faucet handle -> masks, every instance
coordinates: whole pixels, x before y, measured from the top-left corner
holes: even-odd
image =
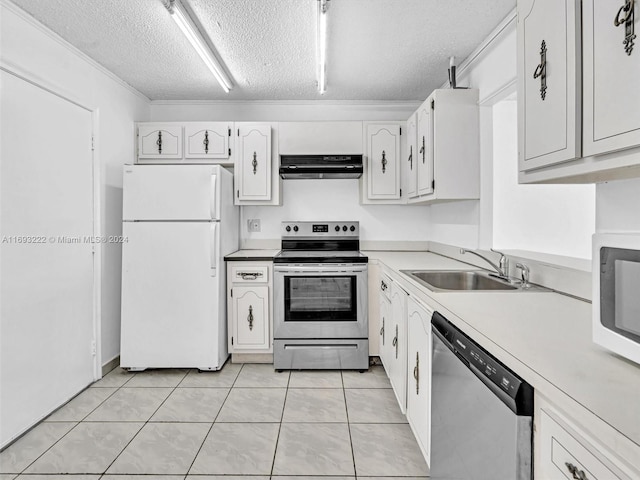
[[[501,269],[504,276],[508,276],[509,274],[509,262],[507,257],[504,253],[492,248],[489,250],[500,255],[499,263],[500,269]]]
[[[521,274],[522,286],[523,288],[527,288],[529,286],[530,270],[528,266],[524,264],[520,263],[516,263],[516,268],[521,270]]]

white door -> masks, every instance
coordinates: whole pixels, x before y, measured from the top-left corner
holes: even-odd
[[[242,201],[266,201],[271,200],[271,129],[269,124],[247,124],[239,127],[237,131],[236,160],[236,171],[235,178],[237,194],[236,199]]]
[[[379,339],[379,352],[381,361],[387,373],[387,376],[390,376],[391,348],[391,340],[393,336],[392,334],[393,328],[390,316],[391,305],[388,299],[381,295],[379,301],[380,330],[379,331],[380,338]]]
[[[518,80],[519,140],[519,170],[525,171],[574,159],[580,156],[580,120],[581,113],[579,43],[580,35],[579,0],[520,0],[517,5],[518,13]]]
[[[394,391],[402,412],[406,414],[406,386],[407,364],[406,310],[408,294],[394,282],[391,284],[391,314],[392,320],[391,324],[392,330],[388,333],[391,340],[390,362],[391,368],[390,380]]]
[[[158,123],[143,123],[138,126],[138,159],[155,159],[159,160],[166,159],[179,159],[183,157],[182,146],[182,125],[173,123],[164,124]]]
[[[220,270],[217,222],[123,222],[123,236],[129,240],[123,244],[122,291],[121,366],[129,368],[176,368],[181,367],[211,369],[218,367],[218,324],[225,321],[220,315],[220,278],[225,275]]]
[[[417,196],[417,176],[419,156],[417,142],[417,111],[407,120],[407,140],[408,154],[405,165],[406,177],[406,186],[408,199]]]
[[[585,109],[584,114],[584,155],[593,155],[640,145],[640,91],[638,87],[640,76],[640,38],[631,39],[640,35],[640,2],[635,0],[632,14],[622,8],[626,3],[622,0],[584,0],[583,6],[584,68]]]
[[[214,159],[223,160],[228,159],[231,155],[229,141],[233,124],[226,122],[189,122],[184,125],[185,145],[185,152],[184,157],[187,159]]]
[[[76,394],[93,381],[96,358],[91,354],[94,337],[94,265],[91,242],[85,243],[83,238],[92,236],[94,199],[91,141],[92,133],[92,116],[91,112],[8,73],[1,72],[1,238],[1,284],[0,425],[0,446],[4,445]]]
[[[433,107],[433,99],[427,99],[421,106],[417,113],[417,132],[418,136],[417,167],[417,191],[418,195],[423,195],[433,193],[434,168],[433,121],[434,114]]]
[[[219,219],[220,209],[220,183],[218,166],[194,165],[125,165],[123,179],[123,220],[204,220]]]
[[[254,285],[250,286],[235,286],[233,289],[233,305],[234,330],[233,335],[235,340],[233,344],[234,348],[245,350],[267,350],[270,348],[269,323],[269,305],[268,296],[269,288],[266,284],[261,286]]]
[[[409,297],[407,306],[408,356],[407,385],[407,418],[425,458],[429,464],[430,450],[430,412],[431,408],[430,399],[431,359],[431,336],[430,321],[432,313]]]
[[[369,124],[367,128],[367,153],[368,199],[400,199],[400,165],[399,161],[400,151],[400,126],[396,124],[387,124],[383,125]]]

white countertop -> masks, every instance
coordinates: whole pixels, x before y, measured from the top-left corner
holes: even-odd
[[[555,387],[640,446],[640,366],[619,357],[593,343],[591,337],[591,303],[552,292],[432,292],[409,277],[398,272],[405,269],[453,270],[478,268],[435,254],[423,252],[391,252],[367,251],[370,261],[376,261],[394,272],[393,276],[409,289],[409,293],[437,310],[542,393]]]
[[[272,260],[274,256],[280,252],[280,249],[242,249],[225,256],[225,260],[230,261],[250,261],[252,260],[257,261]]]

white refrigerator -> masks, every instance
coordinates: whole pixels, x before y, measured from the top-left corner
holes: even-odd
[[[203,370],[220,370],[228,356],[226,327],[226,280],[224,256],[237,250],[239,243],[239,208],[233,205],[233,175],[220,166],[202,165],[125,165],[123,179],[123,230],[121,356],[121,367],[133,370],[152,368],[197,368]]]

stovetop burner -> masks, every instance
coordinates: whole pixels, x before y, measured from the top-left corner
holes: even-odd
[[[368,263],[368,258],[359,252],[359,222],[352,221],[348,222],[282,222],[282,250],[274,259],[274,263],[333,263]]]

